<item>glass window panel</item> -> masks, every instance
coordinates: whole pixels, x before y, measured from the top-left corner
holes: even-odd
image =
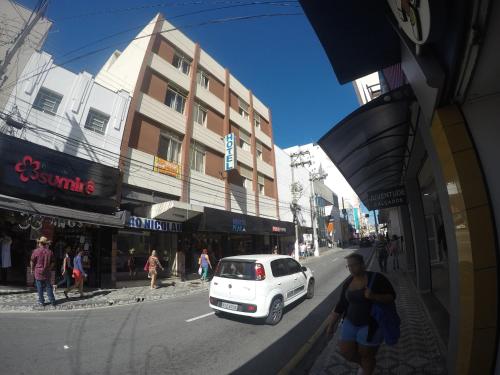
[[[105,134],[107,124],[109,120],[109,116],[95,110],[90,109],[85,124],[85,128],[91,130],[100,134]]]
[[[56,93],[42,87],[39,91],[35,100],[33,107],[38,110],[52,115],[56,114],[61,101],[62,101],[62,96]]]

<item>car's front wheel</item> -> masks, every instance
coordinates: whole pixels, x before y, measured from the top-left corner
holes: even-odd
[[[283,313],[283,299],[280,297],[275,297],[271,303],[268,316],[267,316],[266,320],[266,324],[272,325],[276,325],[277,324],[281,321]]]
[[[315,287],[315,283],[314,279],[311,279],[308,284],[308,287],[306,297],[307,299],[311,299],[314,297]]]

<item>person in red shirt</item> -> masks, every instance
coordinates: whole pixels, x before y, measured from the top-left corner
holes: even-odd
[[[44,291],[45,289],[50,302],[54,307],[56,303],[53,292],[53,288],[51,284],[51,272],[54,266],[54,257],[53,253],[49,248],[50,241],[46,237],[42,236],[37,242],[38,246],[33,252],[31,258],[31,272],[34,276],[36,286],[38,294],[38,305],[44,306]]]

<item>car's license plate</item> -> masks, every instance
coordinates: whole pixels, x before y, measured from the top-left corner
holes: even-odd
[[[238,309],[238,305],[237,304],[233,304],[224,302],[221,302],[221,307],[226,309],[236,311]]]

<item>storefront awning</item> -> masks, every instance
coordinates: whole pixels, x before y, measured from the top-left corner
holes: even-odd
[[[150,218],[173,221],[182,222],[190,219],[203,213],[205,207],[178,201],[168,201],[159,203],[150,206]]]
[[[411,147],[409,136],[413,134],[410,116],[410,105],[414,99],[411,89],[406,85],[381,96],[356,110],[335,126],[317,142],[341,172],[362,201],[367,206],[367,192],[388,188],[400,184],[405,171],[405,163]]]
[[[58,206],[54,206],[38,203],[3,195],[0,195],[0,208],[8,210],[49,217],[60,218],[67,219],[84,223],[98,225],[123,228],[124,226],[126,218],[125,212],[121,211],[113,215],[82,211]]]

